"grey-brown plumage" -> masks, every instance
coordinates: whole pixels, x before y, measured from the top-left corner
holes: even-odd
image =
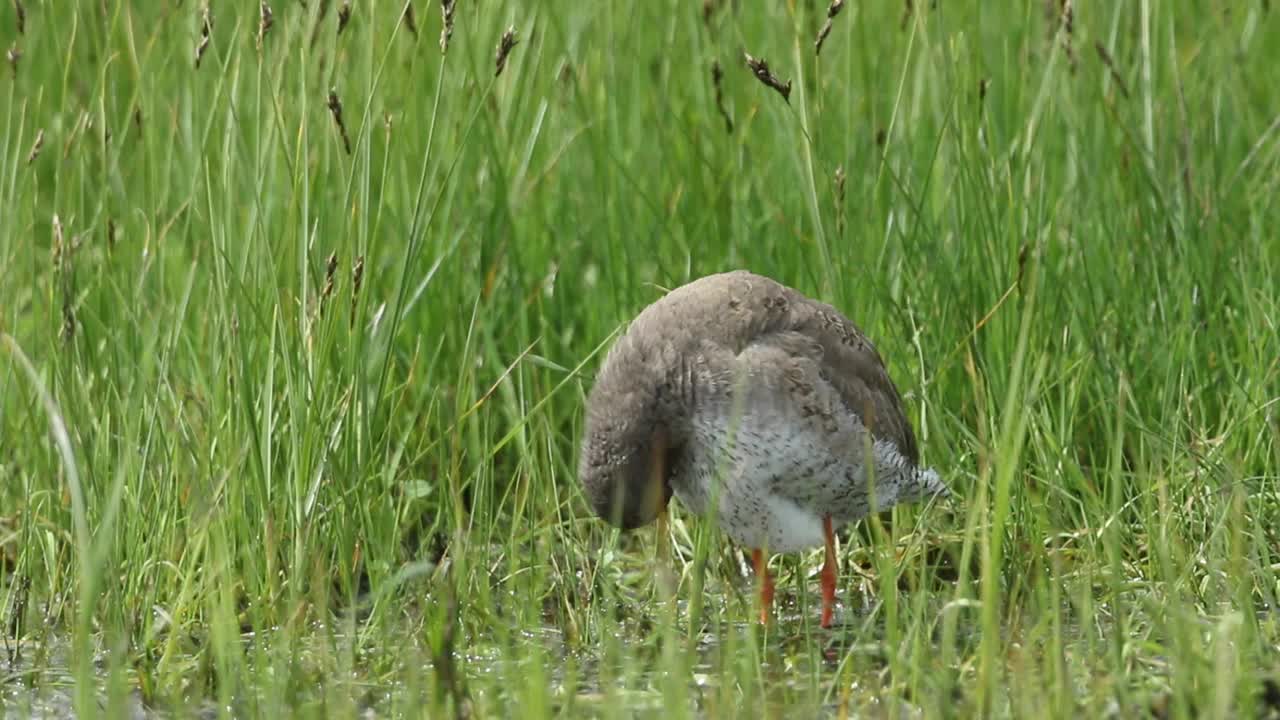
[[[767,278],[743,271],[708,276],[676,289],[641,312],[609,352],[588,398],[579,474],[588,500],[599,515],[626,529],[651,523],[673,494],[698,514],[714,511],[724,532],[741,545],[786,552],[828,543],[830,572],[835,573],[830,526],[846,523],[899,502],[948,492],[933,471],[919,469],[916,439],[898,393],[875,347],[852,322],[832,307]]]

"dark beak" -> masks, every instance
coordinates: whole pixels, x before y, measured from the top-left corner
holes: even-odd
[[[645,500],[645,517],[665,519],[666,509],[673,492],[668,479],[668,433],[665,427],[659,426],[653,433],[650,445],[649,470],[644,494]]]

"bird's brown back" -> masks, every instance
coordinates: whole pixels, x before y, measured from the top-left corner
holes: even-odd
[[[853,322],[829,304],[811,299],[771,279],[742,270],[708,276],[676,289],[641,312],[626,334],[650,347],[665,349],[677,357],[692,353],[705,342],[738,352],[776,333],[797,333],[812,341],[811,351],[826,380],[836,389],[846,409],[858,416],[876,439],[891,441],[912,465],[918,462],[917,440],[902,407],[900,395],[874,345]]]

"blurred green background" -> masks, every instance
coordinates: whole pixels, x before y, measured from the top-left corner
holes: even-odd
[[[820,1],[456,2],[447,53],[440,46],[446,5],[378,0],[239,3],[6,1],[0,9],[0,96],[0,716],[151,713],[181,716],[798,716],[1270,717],[1280,713],[1280,489],[1279,94],[1280,18],[1269,2],[845,3],[819,55],[813,48],[830,6]],[[817,555],[779,558],[779,623],[755,627],[751,573],[714,529],[678,513],[664,560],[651,530],[620,536],[590,516],[575,482],[582,400],[613,333],[664,291],[701,275],[744,266],[840,307],[876,341],[917,425],[925,463],[937,467],[957,498],[867,523],[841,547],[841,626],[816,628]],[[755,79],[744,51],[791,84],[789,101]],[[495,53],[508,28],[516,41],[495,77]]]

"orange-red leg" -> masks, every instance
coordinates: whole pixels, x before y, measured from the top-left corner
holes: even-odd
[[[822,606],[821,625],[825,629],[832,625],[837,581],[837,568],[832,520],[829,516],[823,518],[823,530],[825,542],[825,561],[821,573]]]
[[[774,584],[768,569],[766,557],[761,549],[753,549],[752,554],[753,567],[760,583],[760,598],[761,602],[760,617],[761,624],[767,624],[770,616],[770,612],[774,594]]]

